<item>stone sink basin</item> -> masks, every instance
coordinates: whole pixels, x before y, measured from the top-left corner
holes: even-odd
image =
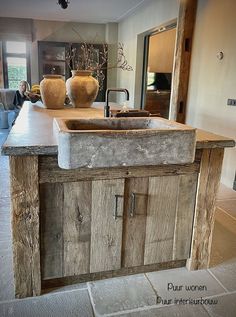
[[[196,137],[196,132],[194,128],[158,117],[152,117],[140,118],[135,118],[75,118],[54,118],[54,125],[56,129],[58,144],[58,163],[61,168],[68,169],[72,169],[84,167],[91,168],[95,168],[127,166],[162,165],[163,164],[187,164],[193,162],[195,153]]]

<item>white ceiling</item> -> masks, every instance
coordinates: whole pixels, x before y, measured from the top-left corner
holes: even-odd
[[[7,17],[28,18],[44,20],[66,21],[77,22],[105,23],[110,22],[117,22],[126,16],[130,15],[133,12],[140,6],[150,0],[69,0],[69,4],[67,9],[62,9],[57,3],[58,0],[0,0],[1,3],[0,8],[0,17]]]

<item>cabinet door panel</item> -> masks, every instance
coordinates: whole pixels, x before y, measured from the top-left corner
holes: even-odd
[[[62,234],[63,230],[63,183],[58,183],[52,184],[46,183],[40,185],[40,233],[41,255],[41,273],[43,279],[50,278],[55,278],[63,276],[63,238]]]
[[[150,264],[171,261],[172,259],[174,235],[176,208],[178,196],[179,178],[178,176],[165,176],[161,177],[153,177],[149,178],[148,200],[147,213],[146,236],[145,245],[144,264]]]
[[[121,266],[121,248],[122,244],[123,202],[123,197],[117,197],[117,220],[113,217],[116,205],[116,195],[124,196],[124,179],[117,179],[115,180],[101,180],[92,182],[92,206],[91,229],[91,242],[90,265],[90,272],[95,272],[119,269]]]
[[[143,265],[144,263],[144,251],[146,228],[146,218],[148,186],[148,177],[143,178],[134,178],[126,179],[125,186],[125,196],[124,213],[123,236],[122,267],[129,267]]]
[[[175,229],[173,251],[173,260],[187,259],[189,256],[191,241],[192,228],[193,224],[193,220],[195,205],[195,201],[197,186],[198,174],[193,174],[191,175],[184,175],[180,176],[178,203],[177,205],[176,216]]]
[[[90,251],[91,225],[91,182],[81,181],[83,182],[64,183],[64,191],[63,224],[64,253],[64,276],[89,273]]]

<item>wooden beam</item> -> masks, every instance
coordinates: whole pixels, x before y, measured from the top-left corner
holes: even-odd
[[[186,260],[179,260],[177,261],[172,261],[161,263],[132,267],[122,268],[118,270],[115,270],[103,272],[98,272],[86,274],[77,275],[65,277],[52,279],[42,280],[42,285],[43,293],[50,291],[51,289],[68,285],[79,283],[104,279],[115,277],[123,276],[142,273],[162,270],[175,268],[184,267],[186,263]]]
[[[216,196],[220,182],[221,169],[223,160],[224,149],[204,149],[202,153],[202,157],[200,171],[198,186],[198,191],[196,201],[196,205],[193,229],[190,259],[187,262],[187,269],[192,270],[205,269],[209,267],[212,239],[212,235],[214,226],[215,204]]]
[[[115,179],[124,178],[143,177],[176,175],[183,174],[191,174],[199,170],[199,161],[196,156],[195,162],[191,164],[177,165],[141,166],[122,167],[104,168],[82,168],[66,170],[59,167],[57,161],[57,156],[39,156],[39,183],[57,183],[64,182],[62,183],[89,180]],[[200,149],[196,152],[199,153]]]
[[[185,124],[186,110],[186,106],[187,98],[191,56],[193,35],[195,20],[197,5],[197,0],[180,0],[180,4],[178,17],[177,24],[177,32],[175,53],[174,60],[173,76],[172,85],[172,89],[170,105],[170,113],[169,118]]]
[[[38,179],[38,156],[12,156],[10,159],[10,172],[11,190],[12,204],[11,208],[12,222],[13,246],[13,258],[15,287],[15,296],[18,298],[40,295],[41,291],[40,257],[39,234],[39,202]]]

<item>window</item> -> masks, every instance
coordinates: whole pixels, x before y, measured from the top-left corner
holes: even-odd
[[[4,75],[4,84],[5,88],[18,89],[19,82],[22,80],[26,80],[30,83],[30,78],[29,73],[30,75],[29,54],[29,48],[26,42],[11,41],[7,41],[3,43],[3,53]]]

